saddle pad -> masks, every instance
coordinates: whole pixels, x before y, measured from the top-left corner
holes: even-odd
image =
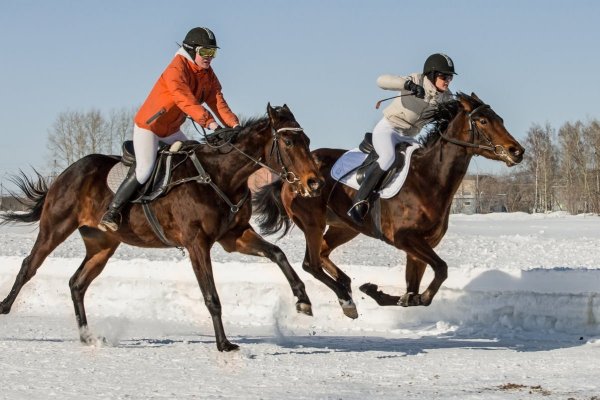
[[[126,177],[130,167],[123,164],[123,163],[119,162],[109,171],[106,181],[108,187],[109,187],[114,194],[117,190]]]
[[[331,174],[332,178],[356,190],[360,187],[356,179],[356,170],[352,171],[353,169],[357,169],[363,162],[368,155],[356,148],[345,152],[335,163],[331,170]],[[391,181],[386,187],[379,191],[381,198],[387,199],[393,197],[399,192],[407,177],[412,154],[415,150],[421,147],[419,143],[414,143],[406,148],[405,164],[402,170],[396,173]]]

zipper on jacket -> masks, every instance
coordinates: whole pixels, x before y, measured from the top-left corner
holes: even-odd
[[[163,107],[155,114],[146,121],[146,124],[150,125],[153,122],[158,118],[165,113],[166,113],[166,109]]]

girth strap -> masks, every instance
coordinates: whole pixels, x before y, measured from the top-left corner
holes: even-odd
[[[143,202],[142,206],[144,213],[152,229],[155,234],[160,240],[162,242],[166,245],[172,247],[176,247],[182,250],[182,248],[178,246],[169,240],[166,236],[162,228],[153,211],[151,210],[149,202]]]

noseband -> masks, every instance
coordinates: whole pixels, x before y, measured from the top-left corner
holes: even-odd
[[[284,180],[290,184],[294,184],[300,181],[296,174],[286,168],[282,158],[281,151],[278,140],[279,140],[279,133],[284,131],[299,132],[303,131],[303,128],[299,127],[285,127],[277,130],[272,128],[273,143],[270,151],[271,157],[275,152],[275,157],[282,170],[279,176]],[[277,173],[276,171],[268,167],[272,172]]]
[[[483,110],[492,108],[486,104],[482,104],[477,107],[467,114],[469,123],[469,128],[470,140],[469,142],[451,138],[440,132],[440,136],[446,141],[460,146],[481,149],[490,151],[502,158],[508,157],[508,151],[501,145],[495,145],[490,138],[477,128],[474,122],[474,118],[475,114]],[[476,143],[476,139],[479,142],[483,140],[487,144]]]

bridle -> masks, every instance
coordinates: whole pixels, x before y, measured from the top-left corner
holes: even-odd
[[[281,167],[281,172],[278,171],[259,160],[246,153],[231,142],[235,135],[228,137],[225,142],[220,145],[210,147],[219,148],[228,145],[244,156],[252,161],[256,164],[269,170],[278,176],[283,180],[294,186],[294,191],[298,192],[297,186],[302,187],[301,181],[296,174],[287,169],[283,161],[279,144],[280,133],[285,131],[298,132],[304,131],[302,127],[285,127],[275,130],[270,122],[273,142],[271,149],[271,156],[274,152],[278,163]],[[228,197],[212,180],[210,176],[205,170],[195,153],[196,145],[189,150],[180,152],[185,154],[192,162],[198,172],[198,176],[188,177],[172,182],[168,185],[169,188],[186,182],[193,181],[203,184],[209,184],[215,191],[228,205],[232,213],[235,214],[239,211],[248,197],[249,190],[236,205]],[[182,165],[183,161],[177,164]],[[208,136],[204,133],[205,138]]]
[[[256,159],[243,151],[230,142],[230,144],[234,149],[258,165],[267,169],[291,185],[302,187],[301,181],[294,172],[289,169],[286,166],[283,160],[282,154],[279,143],[280,135],[281,132],[304,132],[303,128],[299,127],[284,127],[277,129],[271,126],[272,136],[272,144],[270,154],[272,156],[274,155],[277,163],[281,168],[280,172],[260,160],[260,158]],[[295,192],[299,191],[295,188]]]
[[[470,141],[463,141],[449,137],[440,131],[441,138],[450,143],[464,147],[474,148],[491,151],[496,155],[502,158],[509,158],[509,152],[501,145],[495,145],[489,137],[477,127],[474,121],[474,116],[479,112],[492,108],[487,104],[482,104],[477,107],[467,114],[469,125],[468,129],[470,137]],[[485,144],[481,144],[482,140]]]

